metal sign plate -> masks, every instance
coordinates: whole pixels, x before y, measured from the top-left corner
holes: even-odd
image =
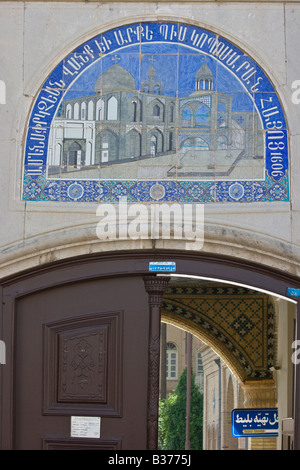
[[[300,297],[300,290],[299,288],[295,288],[289,287],[287,289],[287,295],[291,297]]]
[[[278,436],[278,410],[275,408],[267,408],[265,409],[234,409],[231,414],[232,433],[233,437],[267,437]]]
[[[158,261],[160,262],[149,262],[149,271],[152,272],[176,272],[176,263],[174,262],[164,262]]]

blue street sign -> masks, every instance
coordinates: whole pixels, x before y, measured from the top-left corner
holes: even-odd
[[[300,297],[300,289],[296,288],[294,288],[288,287],[287,290],[287,295],[291,297]]]
[[[174,262],[164,262],[158,261],[160,262],[149,262],[149,271],[152,272],[176,272],[176,263]]]
[[[278,410],[275,408],[267,408],[265,409],[234,409],[231,414],[232,436],[235,437],[271,437],[278,436]]]

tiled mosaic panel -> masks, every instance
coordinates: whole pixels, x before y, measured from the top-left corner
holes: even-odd
[[[242,287],[215,285],[180,284],[170,285],[164,297],[162,312],[166,312],[193,323],[211,337],[221,350],[234,356],[244,371],[246,377],[250,379],[266,378],[271,377],[269,369],[274,364],[275,356],[275,321],[274,308],[265,294],[261,294]]]
[[[215,202],[260,202],[289,200],[287,127],[278,96],[268,78],[253,60],[228,41],[206,30],[187,25],[174,23],[141,23],[114,29],[95,37],[80,46],[61,62],[47,79],[36,99],[28,124],[24,161],[23,199],[31,201],[117,202],[120,197],[126,197],[129,202],[148,202],[167,201],[208,203]]]

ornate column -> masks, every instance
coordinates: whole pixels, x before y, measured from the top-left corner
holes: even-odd
[[[161,306],[164,294],[168,286],[169,281],[169,277],[151,276],[144,277],[144,285],[149,297],[149,329],[148,362],[148,393],[147,416],[147,446],[148,450],[157,450],[158,432],[158,414],[159,392],[159,377],[160,355],[160,337],[161,315]]]
[[[243,385],[245,396],[244,408],[277,408],[276,391],[276,386],[274,380],[259,380],[257,381],[246,381]],[[277,437],[257,437],[251,438],[250,436],[250,450],[277,450]]]

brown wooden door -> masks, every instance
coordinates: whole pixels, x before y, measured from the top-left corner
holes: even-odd
[[[149,315],[148,298],[141,277],[87,281],[50,289],[21,298],[16,303],[15,419],[14,449],[147,449],[147,376]],[[82,430],[75,437],[71,437],[71,416],[78,417],[101,417],[100,437],[83,437]],[[89,423],[86,432],[90,432],[93,423]]]

